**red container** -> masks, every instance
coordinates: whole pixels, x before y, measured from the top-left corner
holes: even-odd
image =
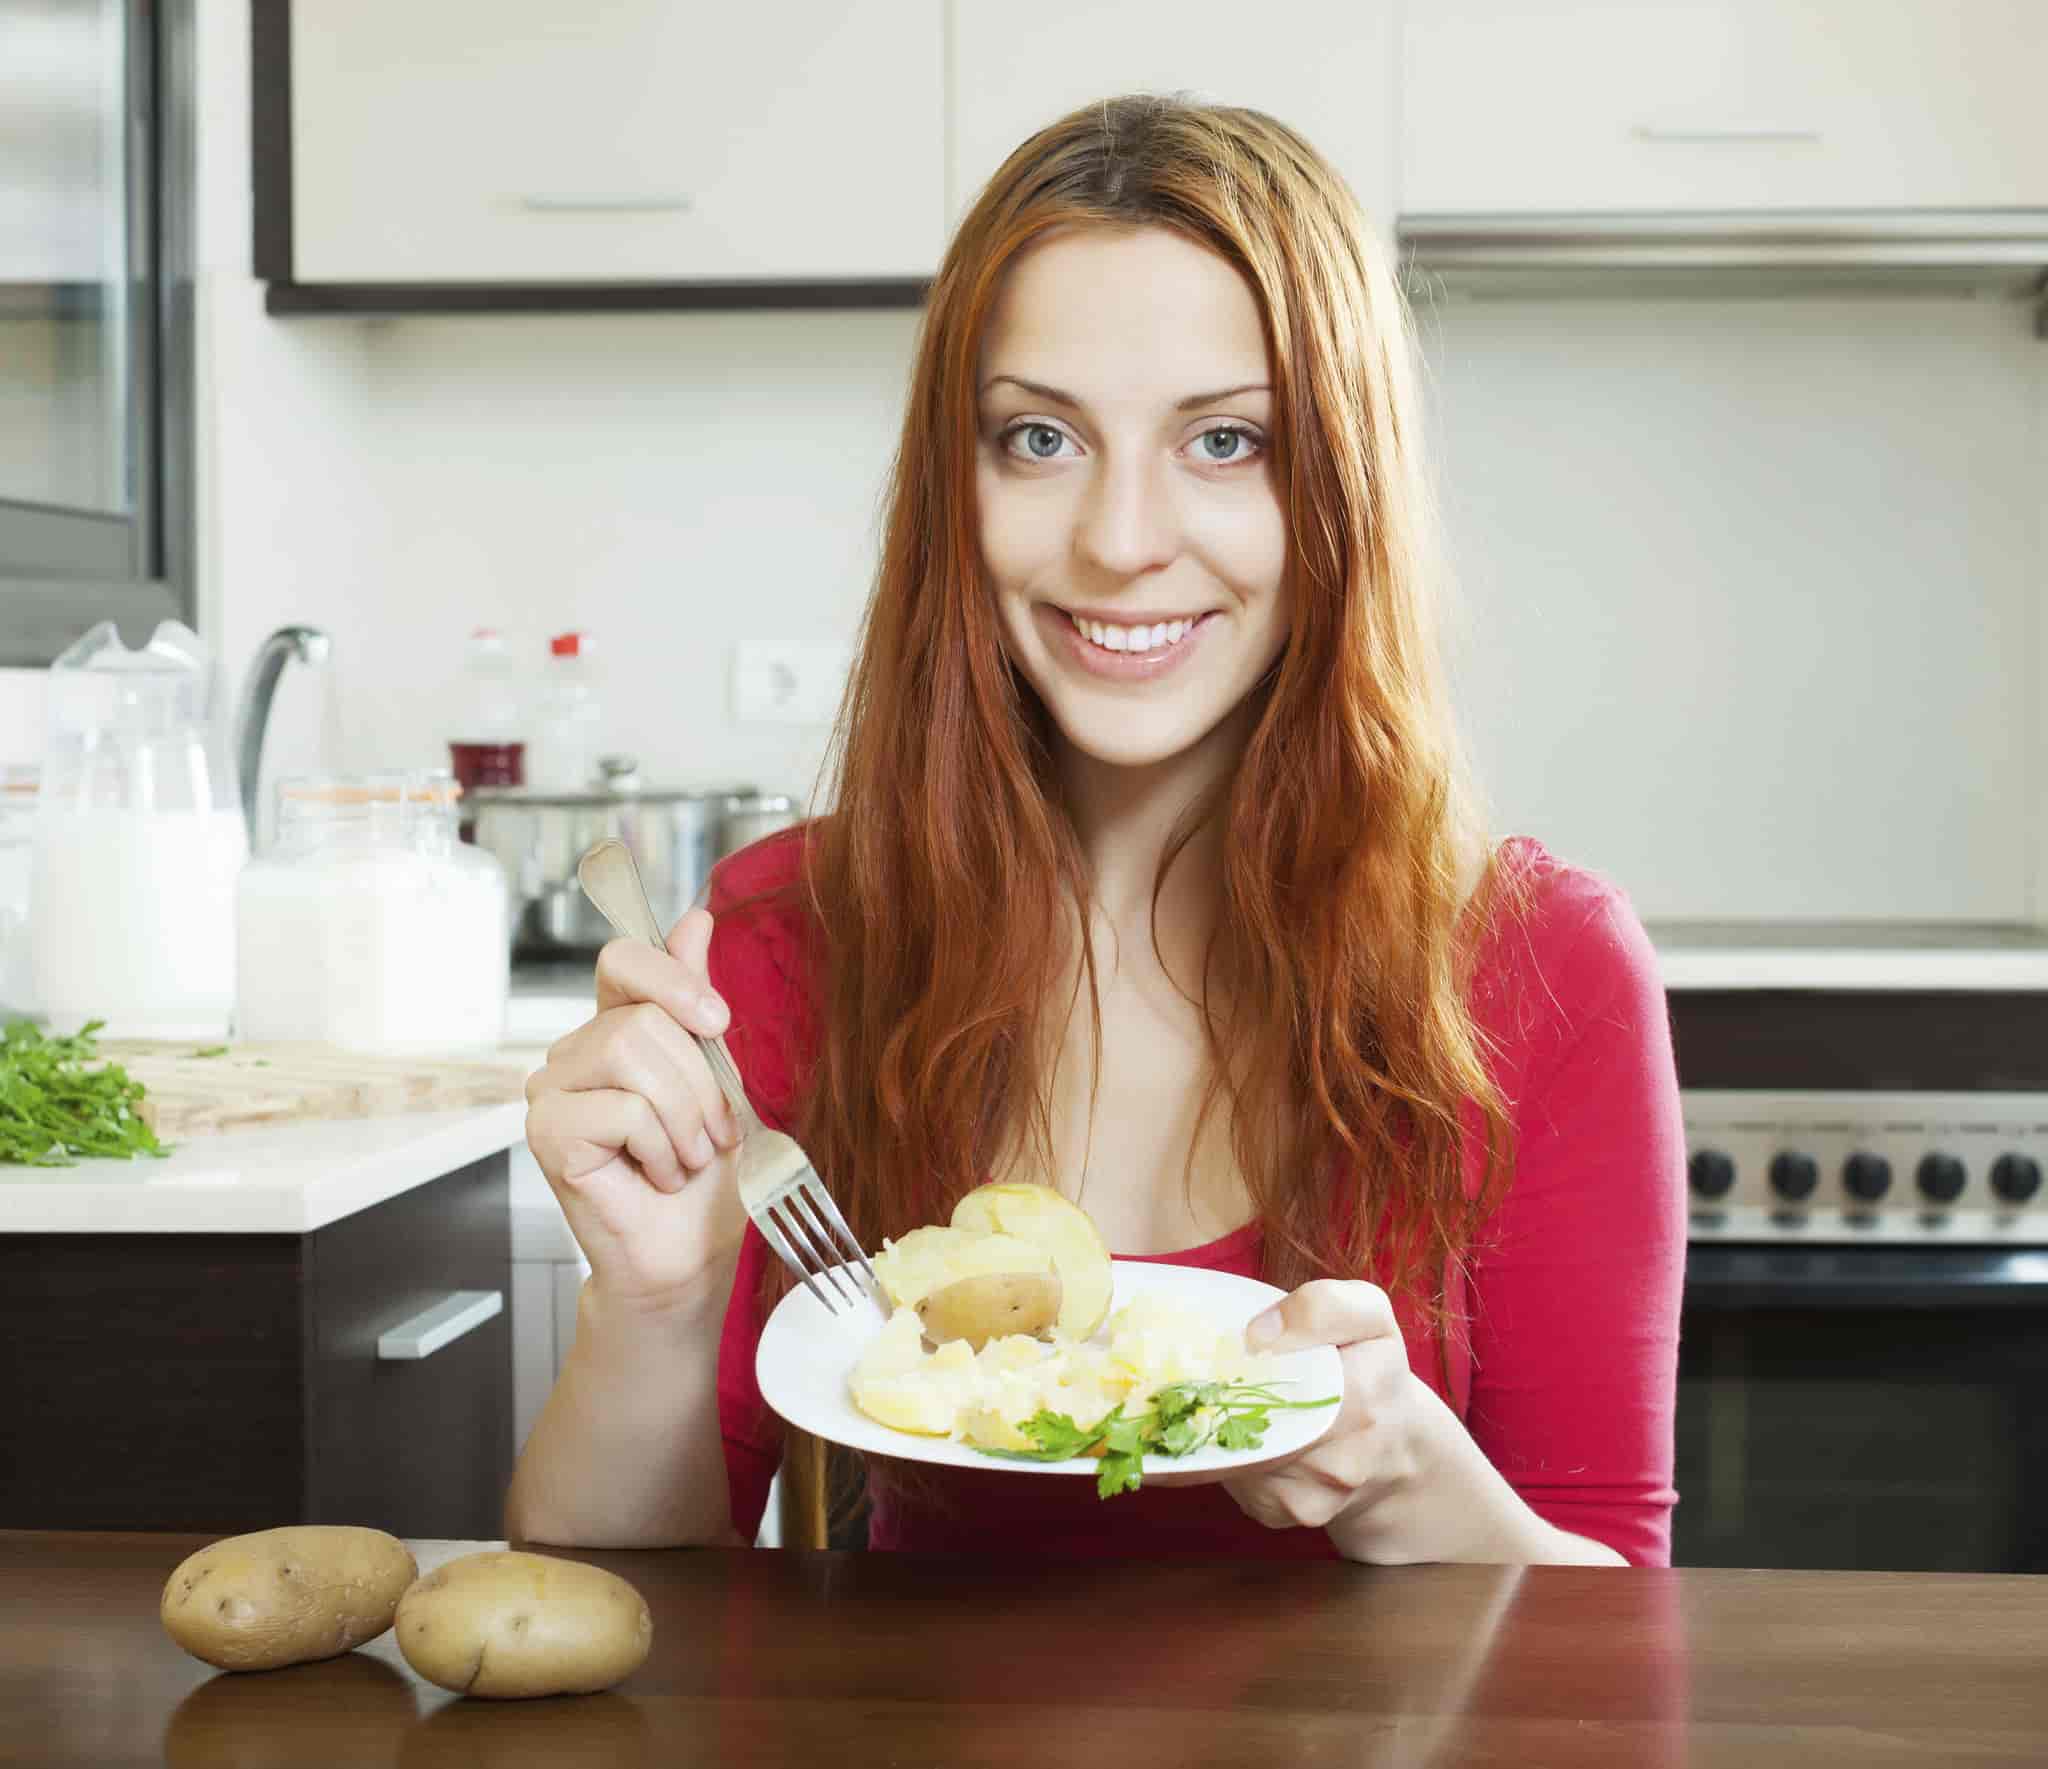
[[[450,742],[448,746],[455,780],[464,796],[478,787],[519,786],[524,784],[524,742]],[[473,841],[474,817],[464,815],[459,826],[462,841]]]

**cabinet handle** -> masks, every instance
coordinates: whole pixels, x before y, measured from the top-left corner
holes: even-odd
[[[1819,144],[1823,132],[1812,128],[1732,125],[1683,128],[1640,124],[1631,131],[1638,140],[1654,144],[1789,143]]]
[[[686,213],[693,206],[690,197],[684,194],[610,195],[601,194],[559,195],[526,193],[518,197],[519,206],[528,212],[546,214],[608,213]]]
[[[378,1360],[418,1360],[429,1356],[500,1314],[504,1297],[502,1291],[457,1291],[378,1337]]]

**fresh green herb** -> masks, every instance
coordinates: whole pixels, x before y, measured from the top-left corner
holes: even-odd
[[[136,1111],[145,1090],[117,1064],[98,1066],[95,1036],[104,1022],[91,1022],[75,1035],[48,1037],[29,1021],[15,1021],[0,1036],[0,1162],[41,1166],[72,1166],[82,1157],[151,1155],[161,1157],[168,1153]]]
[[[1256,1449],[1262,1442],[1274,1410],[1306,1410],[1338,1404],[1335,1396],[1309,1402],[1286,1400],[1272,1384],[1210,1382],[1173,1383],[1156,1391],[1150,1410],[1127,1418],[1120,1406],[1091,1426],[1078,1426],[1070,1416],[1042,1410],[1020,1426],[1036,1447],[1027,1450],[983,1449],[983,1454],[1014,1461],[1056,1462],[1099,1451],[1098,1494],[1102,1499],[1141,1489],[1144,1454],[1181,1457],[1214,1443],[1226,1450]]]
[[[197,1049],[190,1053],[193,1058],[202,1059],[215,1058],[228,1054],[229,1046],[222,1044]]]

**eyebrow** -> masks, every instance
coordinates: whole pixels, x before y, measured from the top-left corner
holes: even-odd
[[[1082,408],[1083,402],[1074,396],[1056,388],[1012,375],[994,376],[982,389],[984,396],[999,383],[1007,382],[1036,397],[1077,410]],[[1175,410],[1187,412],[1243,394],[1271,392],[1270,384],[1250,383],[1211,392],[1200,393],[1186,397],[1177,402]]]

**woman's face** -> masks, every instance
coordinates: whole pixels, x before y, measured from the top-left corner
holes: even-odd
[[[1083,230],[1051,237],[1013,264],[992,313],[981,364],[977,486],[983,563],[993,583],[1009,657],[1037,690],[1069,744],[1101,762],[1137,767],[1179,756],[1214,731],[1276,659],[1287,637],[1285,524],[1269,460],[1274,397],[1258,307],[1247,285],[1225,261],[1169,230]]]

